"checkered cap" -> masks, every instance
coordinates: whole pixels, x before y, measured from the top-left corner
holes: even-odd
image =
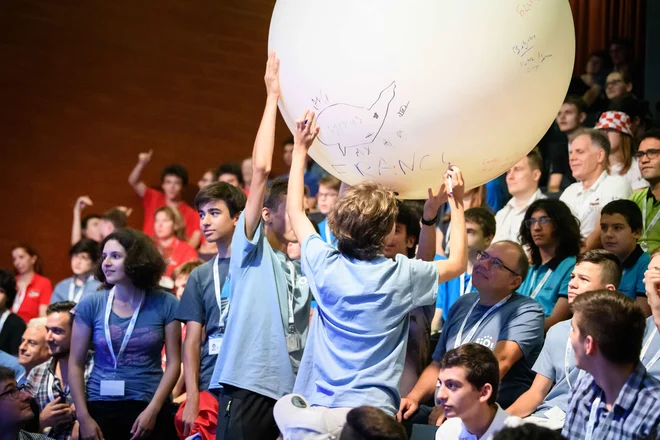
[[[631,129],[631,119],[626,113],[619,111],[608,111],[602,113],[595,127],[597,129],[611,129],[630,136],[634,136]]]

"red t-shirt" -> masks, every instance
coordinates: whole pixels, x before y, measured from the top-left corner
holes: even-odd
[[[194,248],[193,248],[186,242],[176,239],[175,239],[169,247],[165,249],[161,249],[161,253],[167,264],[165,275],[166,276],[171,278],[174,270],[185,263],[198,260],[198,255]]]
[[[166,205],[165,195],[161,192],[150,188],[146,188],[142,201],[144,209],[144,217],[143,232],[151,238],[154,234],[154,217],[156,210]],[[186,227],[186,235],[189,239],[195,231],[200,231],[200,222],[198,214],[195,210],[184,202],[180,202],[176,208],[182,216]]]
[[[32,279],[24,292],[18,292],[12,310],[27,323],[32,319],[39,317],[39,305],[49,305],[53,288],[51,281],[47,278],[35,273]],[[18,277],[15,279],[18,281]]]

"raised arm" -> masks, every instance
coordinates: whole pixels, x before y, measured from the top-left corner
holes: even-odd
[[[319,128],[316,124],[316,118],[315,113],[307,110],[301,119],[295,122],[294,144],[291,167],[289,177],[287,196],[287,212],[293,230],[300,244],[308,236],[315,232],[314,226],[306,215],[304,203],[304,175],[307,153],[309,148],[319,132]]]
[[[452,233],[450,237],[450,244],[451,252],[448,259],[435,262],[439,272],[439,276],[438,283],[440,284],[457,277],[464,273],[467,267],[467,235],[465,223],[463,200],[464,190],[464,183],[462,174],[457,167],[453,166],[445,172],[444,179],[447,182],[451,176],[452,189],[448,186],[449,195],[448,198],[451,210]]]
[[[423,223],[422,224],[416,258],[425,261],[433,261],[436,251],[436,223],[439,209],[441,205],[447,201],[447,194],[445,190],[445,184],[443,183],[438,194],[434,195],[431,188],[428,189],[428,198],[425,203],[422,220],[426,222],[432,222],[431,226]]]
[[[93,204],[91,200],[88,196],[80,196],[76,201],[73,211],[73,220],[71,236],[71,244],[73,245],[82,239],[82,235],[81,214],[83,209],[87,206],[92,206]]]
[[[244,212],[245,220],[245,233],[248,240],[252,239],[261,219],[268,178],[271,172],[277,112],[277,105],[280,95],[279,72],[279,61],[274,52],[270,52],[266,68],[265,79],[267,98],[265,108],[255,141],[252,156],[252,180],[249,193]]]
[[[128,180],[129,183],[133,188],[136,193],[140,198],[144,197],[146,190],[147,186],[140,178],[142,170],[151,159],[154,150],[150,150],[149,152],[145,153],[140,153],[138,157],[138,162],[133,169],[130,174]]]

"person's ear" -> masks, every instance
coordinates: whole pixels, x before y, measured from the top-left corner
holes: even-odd
[[[582,112],[580,112],[580,114],[579,118],[580,124],[583,124],[586,119],[587,116],[586,113]]]
[[[239,211],[232,219],[233,224],[234,228],[236,226],[242,212],[243,211]],[[262,214],[263,216],[263,213]]]
[[[595,356],[597,351],[597,346],[592,336],[591,335],[587,335],[584,339],[585,353],[590,356]]]
[[[541,170],[537,169],[536,169],[532,171],[533,179],[536,183],[538,183],[542,174]]]
[[[480,402],[485,403],[490,399],[493,393],[493,388],[491,384],[489,383],[485,383],[479,391],[480,394],[479,399]]]
[[[406,236],[406,248],[411,249],[415,247],[416,237],[412,236]]]
[[[489,235],[484,238],[485,248],[489,247],[491,244],[494,237],[494,235]]]
[[[616,291],[617,289],[617,287],[615,285],[611,284],[607,284],[605,287],[606,290],[612,291]]]
[[[267,208],[268,207],[263,207],[262,210],[262,218],[265,224],[266,223],[270,223],[270,222],[272,219],[272,213],[271,209]]]

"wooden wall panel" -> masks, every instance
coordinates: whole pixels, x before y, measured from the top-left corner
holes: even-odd
[[[158,185],[161,166],[178,161],[188,168],[191,182],[185,196],[192,200],[196,181],[205,169],[249,156],[266,97],[263,82],[269,22],[275,0],[104,1],[96,0],[26,0],[0,3],[0,197],[3,209],[0,218],[0,267],[11,267],[10,248],[20,240],[33,244],[45,259],[46,274],[55,282],[69,274],[68,252],[73,203],[79,195],[88,194],[96,204],[90,211],[101,212],[115,205],[128,205],[137,208],[129,223],[139,228],[142,218],[141,204],[126,181],[140,151],[156,150],[144,177],[148,184]],[[290,134],[280,119],[277,136],[279,142]],[[276,154],[275,171],[283,171],[282,159]]]

